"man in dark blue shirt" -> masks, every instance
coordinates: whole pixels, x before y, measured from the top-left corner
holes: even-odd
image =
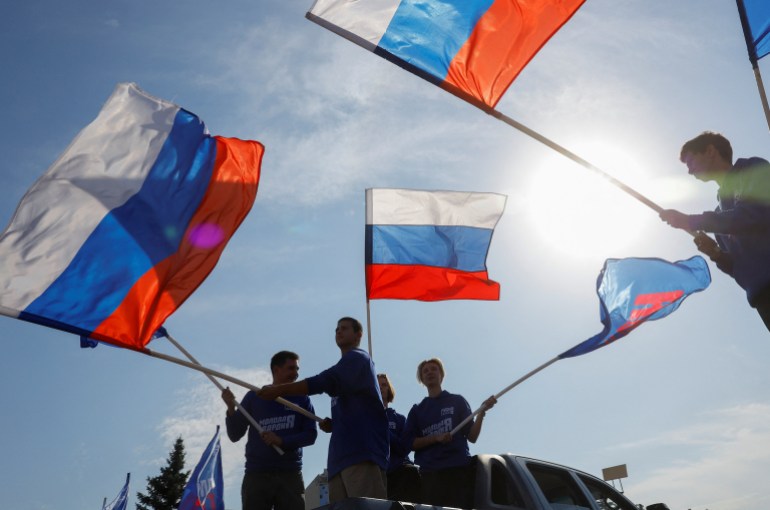
[[[325,393],[332,397],[331,434],[327,464],[330,503],[349,497],[386,498],[386,482],[385,471],[388,465],[389,450],[388,423],[373,363],[368,354],[359,348],[362,335],[362,326],[356,319],[345,317],[338,321],[335,333],[335,341],[341,352],[341,359],[337,364],[312,377],[294,383],[265,387],[257,394],[263,398],[270,399],[290,395],[308,395]],[[328,425],[321,424],[325,431]]]
[[[770,164],[767,160],[756,157],[737,159],[733,164],[733,151],[730,143],[721,133],[705,132],[684,144],[680,152],[680,160],[687,166],[689,174],[702,181],[714,181],[719,185],[717,209],[699,214],[688,215],[675,210],[663,210],[659,216],[671,226],[695,233],[695,244],[699,250],[709,256],[719,269],[728,274],[745,290],[748,302],[759,314],[768,330],[770,330]],[[702,232],[715,232],[716,241],[707,235]]]
[[[221,394],[227,406],[226,427],[228,436],[233,443],[239,440],[249,431],[245,452],[246,464],[241,493],[243,510],[304,510],[304,483],[302,475],[302,447],[313,444],[317,436],[316,424],[313,420],[276,402],[260,399],[252,390],[247,393],[240,405],[263,428],[261,433],[252,426],[244,415],[235,408],[235,397],[228,387]],[[271,358],[271,370],[274,384],[290,383],[297,379],[299,370],[298,355],[289,351],[280,351]],[[306,397],[289,397],[290,401],[314,413],[310,399]],[[279,454],[275,447],[279,447],[285,453]]]

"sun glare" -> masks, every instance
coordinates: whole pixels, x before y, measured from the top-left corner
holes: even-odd
[[[618,251],[638,239],[643,225],[656,218],[656,213],[594,172],[558,154],[554,154],[535,170],[527,198],[528,209],[536,232],[557,249],[573,256],[616,256]],[[643,172],[631,157],[614,147],[604,144],[592,144],[582,146],[574,152],[589,161],[613,177],[633,187],[627,178],[634,177],[637,183]]]

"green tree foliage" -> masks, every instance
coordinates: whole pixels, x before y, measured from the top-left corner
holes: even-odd
[[[138,502],[136,506],[137,510],[176,510],[180,502],[190,471],[184,472],[185,457],[184,444],[180,435],[176,440],[167,460],[166,466],[161,468],[160,475],[147,478],[147,494],[137,493]]]

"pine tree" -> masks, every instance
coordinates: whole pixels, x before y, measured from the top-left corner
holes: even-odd
[[[190,471],[183,472],[185,460],[184,444],[181,435],[176,440],[167,460],[167,465],[161,468],[160,475],[147,478],[147,495],[137,492],[138,503],[136,505],[137,510],[176,510],[180,502]]]

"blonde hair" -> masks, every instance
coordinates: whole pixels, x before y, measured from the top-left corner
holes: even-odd
[[[384,378],[385,382],[387,383],[388,393],[387,397],[383,396],[383,400],[387,403],[392,403],[395,397],[395,390],[391,382],[388,377],[386,373],[377,374],[378,382],[379,384],[379,378]]]
[[[437,365],[442,378],[442,380],[445,376],[445,372],[444,367],[442,361],[438,358],[432,358],[421,361],[417,368],[417,379],[420,384],[423,384],[421,377],[421,372],[423,367],[427,364],[432,363]]]

